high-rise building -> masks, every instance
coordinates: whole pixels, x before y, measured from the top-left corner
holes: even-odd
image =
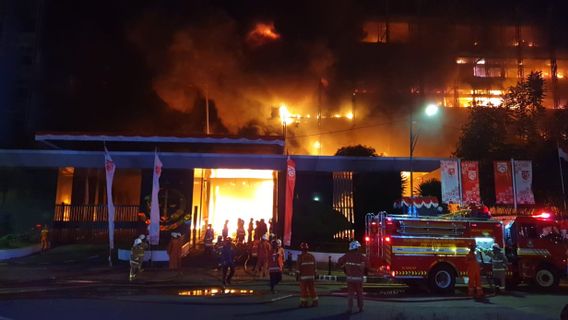
[[[32,140],[33,130],[37,115],[36,108],[38,104],[39,93],[40,57],[40,46],[44,0],[0,0],[0,146],[9,147],[24,144]]]

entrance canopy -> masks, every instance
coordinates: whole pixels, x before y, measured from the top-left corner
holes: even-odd
[[[344,171],[363,172],[392,171],[409,171],[411,167],[417,172],[430,172],[439,168],[441,160],[446,158],[413,158],[412,165],[410,159],[406,157],[361,157],[294,155],[290,156],[296,163],[296,171],[331,172],[340,172]],[[181,169],[210,168],[275,170],[280,171],[285,170],[287,156],[271,154],[228,154],[206,153],[172,152],[158,152],[164,168]],[[101,167],[104,162],[104,151],[48,150],[22,150],[0,149],[0,167],[60,168],[62,167],[91,168]],[[109,151],[117,168],[148,169],[153,168],[154,152],[120,151]]]

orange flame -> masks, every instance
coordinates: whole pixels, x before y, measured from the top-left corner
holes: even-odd
[[[248,33],[247,40],[251,45],[258,46],[265,44],[269,42],[277,40],[280,38],[280,34],[277,33],[273,22],[268,23],[257,23],[253,29]]]

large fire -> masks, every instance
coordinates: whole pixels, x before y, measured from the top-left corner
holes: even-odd
[[[280,38],[280,34],[277,33],[273,21],[268,23],[257,23],[253,29],[248,33],[247,40],[250,45],[257,46],[262,45],[268,42],[277,40]]]
[[[220,169],[212,169],[210,177],[209,216],[209,220],[217,235],[221,233],[225,220],[229,220],[229,234],[234,237],[236,233],[238,218],[245,220],[245,229],[247,229],[249,221],[251,218],[255,221],[262,219],[267,223],[272,218],[274,206],[273,198],[274,194],[274,174],[272,170]]]

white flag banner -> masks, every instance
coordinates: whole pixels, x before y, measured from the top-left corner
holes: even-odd
[[[149,233],[149,240],[150,244],[155,245],[159,245],[160,223],[160,213],[158,196],[160,188],[159,180],[161,175],[162,168],[162,164],[156,151],[153,169],[153,180],[151,200],[150,220]]]
[[[116,167],[108,151],[105,146],[105,161],[106,183],[107,198],[108,212],[108,221],[109,243],[109,247],[111,250],[114,249],[114,230],[115,210],[114,203],[113,205],[112,188],[113,180]]]
[[[535,204],[534,195],[532,191],[532,161],[522,161],[514,160],[514,165],[515,187],[516,194],[517,204]]]
[[[441,160],[441,180],[442,202],[447,203],[451,202],[456,203],[460,203],[461,198],[460,194],[458,162],[457,160]]]

